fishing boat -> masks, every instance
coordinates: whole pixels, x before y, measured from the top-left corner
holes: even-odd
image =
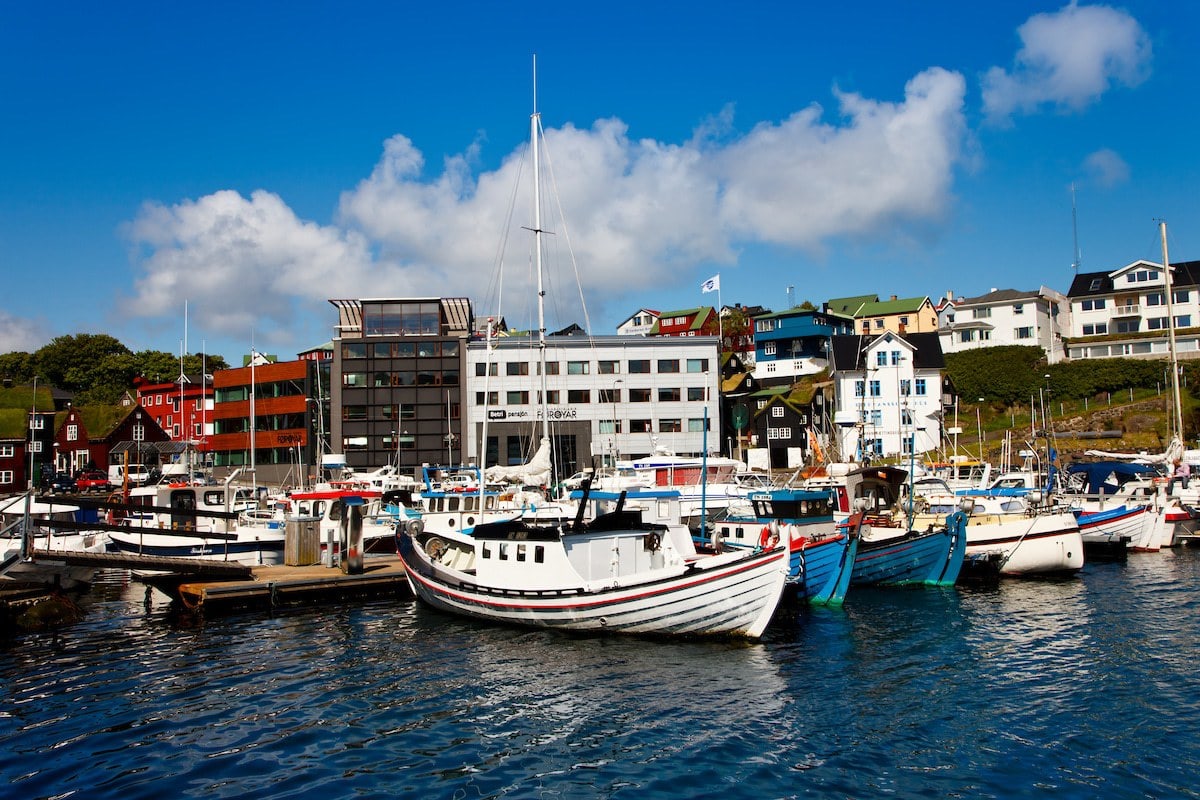
[[[103,531],[85,529],[86,522],[80,506],[51,499],[36,499],[29,493],[0,500],[0,578],[45,583],[71,589],[84,587],[92,581],[96,570],[92,567],[68,565],[52,558],[32,560],[25,557],[32,551],[101,553],[107,551],[108,537]]]
[[[715,552],[728,548],[751,552],[768,547],[774,542],[786,543],[788,550],[788,591],[800,600],[819,605],[841,605],[849,586],[858,543],[856,530],[837,530],[834,520],[836,498],[833,491],[825,489],[780,488],[751,494],[748,509],[713,522],[709,545]]]
[[[573,521],[536,523],[520,519],[476,522],[470,531],[426,531],[420,519],[405,524],[397,531],[397,550],[414,594],[424,603],[441,610],[494,622],[577,631],[672,635],[728,635],[755,638],[761,636],[782,598],[789,550],[780,543],[761,549],[698,553],[686,528],[644,521],[641,510],[624,508],[620,501],[613,511],[587,516],[587,497],[581,499]],[[533,239],[539,323],[544,319],[542,280],[542,229],[539,180],[540,115],[535,108],[531,118],[531,149],[533,165]],[[545,325],[539,325],[543,404],[546,390]],[[548,414],[542,413],[543,441],[549,443]]]
[[[956,494],[936,479],[926,478],[920,482],[919,500],[914,507],[912,526],[918,528],[939,523],[943,517],[964,506],[968,514],[966,559],[996,562],[1000,574],[1010,576],[1063,575],[1074,574],[1083,567],[1085,558],[1078,520],[1067,506],[1047,501],[1041,490],[1013,493],[1008,490]]]
[[[856,532],[859,539],[850,582],[851,586],[955,585],[963,565],[967,541],[966,531],[967,515],[960,509],[951,511],[940,524],[929,524],[922,530],[910,525],[911,517],[902,500],[902,491],[909,472],[899,468],[884,466],[863,468],[849,473],[845,479],[848,492],[855,512],[838,526]]]
[[[673,635],[724,635],[754,638],[761,636],[780,602],[787,570],[788,550],[782,546],[760,551],[731,550],[712,554],[698,554],[687,529],[643,522],[639,511],[618,510],[569,526],[532,525],[519,519],[478,524],[470,534],[424,532],[417,520],[398,533],[398,551],[414,594],[428,605],[449,612],[494,622],[576,631]]]

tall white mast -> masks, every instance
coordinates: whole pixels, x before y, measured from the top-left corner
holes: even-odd
[[[538,341],[539,353],[541,396],[542,438],[549,441],[549,429],[547,407],[546,342],[546,329],[544,315],[544,290],[543,285],[541,236],[543,232],[542,228],[540,202],[540,176],[539,143],[540,114],[537,109],[536,54],[533,61],[533,112],[531,116],[531,138],[533,181],[533,202],[534,206],[533,231],[535,238],[535,264],[537,284],[537,304],[539,337]]]
[[[1166,303],[1168,315],[1168,335],[1169,361],[1171,369],[1171,381],[1173,401],[1173,423],[1175,434],[1181,443],[1183,440],[1183,431],[1181,397],[1179,382],[1179,373],[1176,346],[1175,325],[1173,310],[1173,290],[1171,269],[1168,257],[1166,222],[1161,220],[1159,224],[1160,231],[1166,294]]]

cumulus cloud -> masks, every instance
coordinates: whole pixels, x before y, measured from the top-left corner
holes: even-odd
[[[1124,183],[1128,181],[1130,174],[1129,166],[1115,151],[1105,148],[1089,154],[1085,159],[1083,165],[1084,174],[1091,183],[1104,188],[1110,188]]]
[[[134,283],[134,296],[122,302],[121,313],[136,317],[176,315],[185,299],[210,328],[238,336],[290,329],[296,309],[291,302],[325,300],[343,288],[348,292],[368,292],[377,266],[372,263],[367,241],[359,234],[300,220],[276,194],[258,190],[248,198],[227,190],[171,206],[147,204],[126,230],[127,237],[144,255],[137,266],[143,274]]]
[[[0,309],[0,353],[21,352],[32,352],[44,346],[51,336],[46,325],[42,322],[16,317],[6,310]]]
[[[1136,86],[1147,77],[1152,53],[1149,37],[1136,20],[1125,11],[1105,6],[1080,6],[1073,2],[1056,12],[1035,14],[1017,29],[1022,43],[1011,72],[994,66],[983,77],[983,106],[990,121],[997,123],[1006,123],[1015,112],[1030,113],[1045,105],[1071,111],[1081,110],[1114,85]]]
[[[573,252],[590,305],[639,290],[677,283],[681,274],[737,262],[739,248],[755,245],[818,250],[831,237],[891,238],[908,226],[935,225],[945,213],[967,135],[963,112],[965,82],[960,74],[932,68],[908,81],[902,100],[886,102],[837,91],[839,116],[830,122],[814,104],[780,122],[761,123],[742,135],[734,131],[731,108],[699,126],[691,138],[679,144],[632,138],[625,122],[604,118],[585,128],[569,124],[546,130],[548,156],[541,164],[542,180],[553,183],[542,222],[547,249]],[[262,306],[266,297],[324,301],[330,297],[468,296],[490,311],[501,243],[507,237],[504,296],[516,296],[529,282],[530,203],[513,188],[530,184],[527,147],[519,147],[491,171],[477,171],[477,144],[445,160],[430,178],[424,156],[407,137],[397,135],[388,140],[373,172],[341,196],[335,223],[327,226],[301,221],[277,196],[260,190],[247,199],[229,190],[172,206],[148,205],[129,228],[143,275],[126,308],[137,315],[175,313],[183,298],[207,297],[230,330],[240,330],[269,313],[281,327],[289,310]],[[575,290],[574,275],[560,276],[563,297]],[[566,320],[587,322],[570,312]]]

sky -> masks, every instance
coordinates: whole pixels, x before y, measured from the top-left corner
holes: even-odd
[[[1200,260],[1199,102],[1193,44],[1200,38],[1200,3],[758,2],[610,2],[533,7],[492,2],[179,2],[14,2],[0,12],[0,352],[33,351],[60,335],[106,332],[133,349],[219,353],[232,363],[253,349],[287,358],[332,339],[337,317],[330,298],[470,297],[477,317],[502,316],[512,328],[535,328],[528,142],[535,101],[547,147],[541,160],[547,328],[578,324],[605,335],[641,307],[667,311],[720,302],[771,308],[860,294],[974,297],[996,288],[1068,290],[1074,273],[1115,269],[1140,259],[1161,261],[1158,220],[1167,220],[1170,261]],[[719,275],[719,293],[701,293],[701,283]]]

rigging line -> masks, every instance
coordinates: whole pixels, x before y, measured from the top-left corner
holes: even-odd
[[[492,280],[487,292],[488,297],[494,296],[496,300],[495,305],[497,322],[503,313],[503,278],[505,263],[504,255],[507,251],[508,243],[512,228],[517,199],[524,170],[525,159],[528,149],[528,142],[523,145],[521,157],[517,161],[517,173],[511,187],[508,205],[493,261],[493,269]]]
[[[553,168],[549,150],[545,145],[544,132],[542,138],[546,159],[546,167],[550,180],[559,221],[562,227],[564,239],[575,276],[586,330],[589,336],[592,335],[592,327],[589,314],[583,292],[582,280],[571,242],[565,216],[561,206],[561,198],[557,188],[556,176]],[[540,117],[538,121],[539,130],[541,130],[541,122]]]

